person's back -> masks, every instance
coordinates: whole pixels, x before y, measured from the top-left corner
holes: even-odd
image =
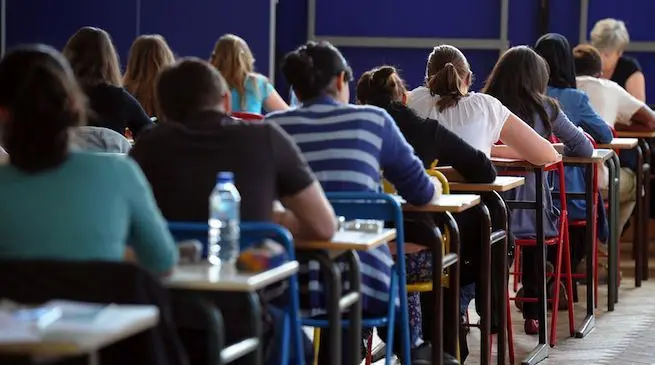
[[[441,98],[437,95],[431,95],[430,90],[423,86],[413,90],[410,94],[408,106],[417,112],[421,117],[438,120],[441,124],[479,150],[490,156],[492,145],[500,139],[500,133],[504,123],[511,113],[497,100],[489,95],[477,93],[470,93],[461,99],[455,106],[439,111],[437,101]]]
[[[182,123],[165,121],[144,134],[135,145],[131,153],[143,169],[151,184],[157,201],[165,217],[170,220],[181,221],[206,221],[208,216],[208,198],[215,184],[217,171],[231,171],[235,173],[237,187],[242,197],[240,218],[244,221],[270,221],[272,217],[272,204],[280,195],[285,196],[303,189],[313,182],[311,172],[297,162],[281,144],[287,139],[276,126],[266,123],[247,123],[238,121],[218,111],[206,111],[189,118]]]

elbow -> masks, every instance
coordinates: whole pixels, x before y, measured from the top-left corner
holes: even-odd
[[[541,154],[535,156],[531,159],[527,161],[535,165],[544,165],[558,160],[560,157],[559,153],[555,149],[549,142],[548,145]]]
[[[323,241],[330,241],[335,234],[337,230],[337,222],[336,217],[332,216],[330,219],[324,220],[322,224],[317,225],[314,229],[314,233],[313,235],[315,239]]]

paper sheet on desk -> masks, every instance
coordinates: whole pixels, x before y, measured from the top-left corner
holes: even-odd
[[[12,313],[4,312],[0,312],[0,343],[16,343],[37,342],[40,340],[40,336],[39,332],[29,325],[14,318],[11,314]]]

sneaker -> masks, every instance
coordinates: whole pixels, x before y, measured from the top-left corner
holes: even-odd
[[[524,323],[524,330],[526,334],[531,335],[535,335],[539,333],[539,324],[538,320],[534,319],[526,319]]]

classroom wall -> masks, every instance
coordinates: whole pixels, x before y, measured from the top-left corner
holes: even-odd
[[[106,0],[6,0],[7,10],[6,38],[8,47],[21,43],[42,42],[61,48],[72,33],[81,26],[92,25],[109,30],[124,63],[132,40],[139,34],[160,33],[166,37],[176,54],[185,56],[192,55],[207,59],[216,40],[222,33],[233,32],[247,39],[256,56],[258,71],[268,75],[269,63],[269,16],[270,0]],[[454,37],[497,38],[499,34],[500,0],[461,0],[455,1],[409,0],[403,2],[388,0],[317,0],[316,30],[319,35],[410,37]],[[425,62],[429,49],[403,49],[343,48],[343,52],[352,65],[357,76],[367,69],[382,64],[391,64],[399,66],[411,87],[421,84],[424,78]],[[655,11],[655,3],[651,0],[630,0],[630,6],[615,0],[592,0],[589,9],[589,29],[599,19],[611,16],[625,20],[635,41],[655,41],[655,37],[649,17]],[[278,0],[277,13],[275,60],[279,61],[283,55],[307,39],[307,0]],[[509,12],[509,40],[511,45],[533,44],[538,37],[538,0],[511,0]],[[574,45],[578,43],[580,8],[580,0],[550,0],[549,31],[563,33]],[[499,55],[498,51],[464,50],[472,66],[475,76],[474,90],[480,88]],[[641,63],[647,78],[652,75],[654,81],[647,84],[649,100],[655,103],[655,53],[635,53]],[[287,87],[278,69],[275,80],[282,94],[286,97]]]

